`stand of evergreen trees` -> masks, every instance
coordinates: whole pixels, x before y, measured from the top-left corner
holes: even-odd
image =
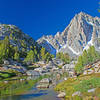
[[[34,50],[30,50],[27,54],[26,58],[24,60],[25,62],[29,62],[33,63],[37,61],[44,61],[49,62],[51,60],[53,60],[51,59],[55,56],[50,54],[50,53],[45,50],[46,49],[42,47],[42,49],[41,47],[39,51],[37,51],[36,47]]]
[[[100,53],[96,51],[94,46],[91,46],[88,50],[84,50],[82,55],[81,55],[78,57],[78,61],[76,65],[75,66],[75,70],[77,73],[81,73],[83,70],[85,65],[91,64],[91,63],[95,62],[95,61],[100,59]]]
[[[10,58],[11,59],[18,61],[20,61],[20,58],[24,58],[24,62],[26,63],[27,62],[33,63],[38,61],[41,60],[42,60],[47,62],[53,58],[51,57],[55,57],[49,53],[44,49],[46,48],[40,47],[36,46],[38,45],[30,46],[30,50],[28,52],[27,49],[24,49],[28,47],[22,48],[22,51],[21,49],[20,51],[18,46],[14,46],[10,44],[10,41],[8,36],[6,36],[4,40],[0,40],[0,62],[2,65],[3,61],[3,60],[7,59],[6,60]]]

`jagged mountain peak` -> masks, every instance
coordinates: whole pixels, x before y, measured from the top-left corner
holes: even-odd
[[[99,37],[100,39],[100,18],[98,17],[93,17],[88,14],[84,13],[85,12],[81,12],[77,14],[76,14],[73,19],[72,19],[70,23],[65,29],[63,32],[56,32],[58,33],[54,36],[45,36],[48,38],[40,38],[38,41],[42,40],[41,41],[41,45],[42,45],[46,48],[47,48],[45,44],[44,46],[42,41],[44,40],[49,42],[49,44],[48,49],[50,45],[53,47],[53,51],[55,49],[57,54],[57,52],[66,52],[70,54],[71,56],[76,55],[80,55],[83,51],[84,50],[89,48],[89,46],[94,45],[98,51],[100,49],[100,45],[98,39]],[[52,51],[51,49],[50,53]]]
[[[74,17],[85,17],[83,18],[88,17],[94,17],[86,13],[81,11],[82,12],[77,13]]]
[[[90,15],[82,11],[77,14],[75,15],[82,16],[90,16]]]

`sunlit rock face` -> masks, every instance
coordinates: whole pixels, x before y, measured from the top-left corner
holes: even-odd
[[[96,17],[93,17],[85,13],[81,12],[80,13],[75,15],[75,16],[71,21],[69,25],[67,26],[63,32],[57,32],[57,34],[55,36],[49,35],[41,37],[37,42],[47,49],[50,53],[55,54],[58,52],[66,52],[70,54],[72,56],[79,56],[83,51],[83,50],[87,49],[86,50],[91,46],[94,45],[97,51],[98,50],[99,52],[100,48],[100,18]]]

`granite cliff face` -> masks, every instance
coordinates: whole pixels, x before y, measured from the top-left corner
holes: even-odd
[[[89,48],[89,46],[94,45],[96,48],[96,50],[100,50],[100,18],[96,17],[93,17],[85,13],[81,12],[80,13],[75,15],[75,16],[71,21],[69,25],[67,26],[63,32],[56,32],[58,33],[54,36],[50,35],[41,37],[37,42],[47,49],[50,53],[55,54],[58,52],[66,52],[70,54],[72,56],[79,56],[83,51],[84,50]]]

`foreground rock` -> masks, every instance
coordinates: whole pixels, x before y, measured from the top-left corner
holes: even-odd
[[[63,98],[67,95],[66,94],[65,92],[61,92],[61,93],[57,95],[57,97],[62,98]]]

